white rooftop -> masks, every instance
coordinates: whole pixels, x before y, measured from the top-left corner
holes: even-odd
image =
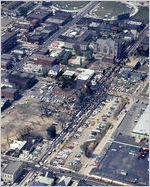
[[[49,185],[49,186],[53,184],[54,180],[53,178],[49,178],[45,176],[43,177],[44,176],[39,176],[36,178],[36,182],[45,183],[43,184]]]
[[[72,71],[66,70],[63,74],[63,76],[72,76],[76,73],[73,71]]]
[[[149,110],[150,110],[149,105],[148,105],[142,116],[140,118],[137,124],[133,130],[132,134],[133,133],[135,133],[145,135],[143,134],[148,135],[149,135],[149,127],[150,123]]]
[[[133,20],[129,21],[128,20],[128,24],[139,25],[143,24],[141,23],[143,22],[131,21]]]
[[[93,70],[81,68],[77,68],[77,72],[78,70],[80,72],[78,76],[77,75],[77,79],[82,80],[86,80],[90,79],[93,75],[95,71]]]
[[[19,149],[19,150],[25,145],[27,141],[22,141],[14,140],[12,144],[10,144],[10,149],[15,150],[15,149]]]

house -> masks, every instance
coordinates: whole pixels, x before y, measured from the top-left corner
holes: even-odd
[[[19,177],[23,170],[23,162],[13,161],[11,161],[2,171],[2,180],[7,183],[14,183],[18,177]]]
[[[54,65],[54,67],[53,65],[49,71],[48,76],[52,77],[56,77],[62,72],[62,68],[59,67],[59,65]]]
[[[77,74],[76,80],[80,80],[85,81],[89,80],[95,75],[95,71],[90,69],[81,68],[77,68],[76,70],[76,74]]]

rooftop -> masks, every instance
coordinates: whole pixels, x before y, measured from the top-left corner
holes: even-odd
[[[14,93],[18,90],[14,88],[10,88],[8,87],[6,88],[2,88],[1,91],[3,91],[11,93]]]
[[[88,80],[89,79],[94,75],[95,71],[90,69],[78,68],[77,69],[78,74],[79,73],[77,77],[77,79],[82,80]]]
[[[42,176],[38,176],[35,180],[35,181],[40,183],[49,185],[49,186],[53,184],[54,180],[53,178],[49,178],[45,176],[44,177]]]
[[[76,73],[73,71],[72,71],[66,70],[63,74],[63,76],[72,76]]]
[[[5,169],[4,167],[3,173],[11,174],[14,175],[17,170],[21,167],[22,167],[23,163],[24,162],[13,161],[9,163]]]
[[[149,108],[150,110],[149,106],[149,104],[141,117],[133,130],[133,132],[131,133],[146,135],[144,134],[149,135],[149,123],[150,119],[149,114]]]
[[[16,35],[16,32],[14,31],[10,32],[6,32],[3,36],[2,34],[1,40],[2,44],[4,43],[10,38]]]
[[[134,59],[130,59],[132,60],[130,62],[126,64],[126,66],[133,67],[138,63],[140,59],[138,58]]]
[[[128,24],[137,25],[138,26],[142,25],[142,22],[132,21],[128,21]]]
[[[22,141],[14,140],[12,144],[10,144],[10,149],[15,150],[15,149],[19,149],[19,150],[25,145],[27,141]]]
[[[37,60],[38,59],[50,61],[54,61],[56,58],[51,56],[47,56],[40,54],[32,54],[32,57],[31,55],[30,59]]]
[[[30,14],[29,14],[27,18],[32,19],[37,19],[41,20],[44,19],[51,14],[50,10],[49,12],[44,10],[45,9],[39,9],[41,8],[37,9],[33,12]]]

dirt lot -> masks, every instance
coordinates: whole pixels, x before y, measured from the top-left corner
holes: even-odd
[[[12,106],[4,111],[2,114],[2,136],[1,140],[2,144],[2,152],[6,152],[9,147],[9,146],[8,142],[11,142],[11,140],[17,139],[21,134],[27,131],[27,129],[31,130],[33,132],[39,133],[43,135],[44,139],[47,136],[46,131],[47,127],[51,125],[55,120],[56,122],[57,117],[55,114],[49,117],[45,117],[41,116],[41,114],[40,103],[39,98],[32,97],[30,96],[37,95],[38,95],[37,91],[32,92],[31,90],[28,90],[20,100],[14,102]],[[57,133],[61,129],[62,125],[59,121],[56,127]],[[62,110],[64,114],[67,112],[62,106],[59,110]],[[36,85],[40,86],[41,82]]]

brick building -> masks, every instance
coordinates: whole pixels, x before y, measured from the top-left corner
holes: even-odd
[[[4,97],[10,99],[16,99],[19,94],[18,90],[13,88],[12,88],[5,87],[1,89],[1,97]]]
[[[10,83],[13,83],[20,88],[26,89],[29,88],[35,84],[37,80],[36,81],[35,76],[27,73],[23,73],[15,71],[13,72],[12,73],[8,75],[8,79]]]
[[[45,66],[49,66],[50,67],[56,64],[57,60],[55,57],[51,57],[50,55],[50,57],[40,54],[33,54],[30,58],[30,60],[34,61],[35,64],[39,64]]]

